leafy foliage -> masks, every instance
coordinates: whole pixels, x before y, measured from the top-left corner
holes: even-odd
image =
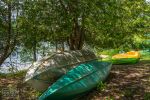
[[[24,15],[22,18],[21,22],[23,27],[25,28],[24,31],[29,32],[25,30],[28,29],[30,33],[27,37],[27,43],[29,47],[29,40],[34,40],[32,39],[36,36],[37,41],[44,40],[54,41],[59,40],[59,41],[63,38],[65,42],[69,36],[78,34],[78,32],[84,34],[85,39],[87,43],[93,46],[108,48],[124,46],[132,47],[135,44],[131,43],[133,42],[133,36],[138,34],[142,34],[146,31],[145,29],[150,25],[147,23],[149,19],[148,13],[149,11],[149,7],[147,4],[144,0],[135,1],[131,1],[127,0],[126,1],[118,0],[96,0],[92,1],[88,0],[76,1],[72,0],[66,1],[68,0],[57,0],[59,1],[53,0],[45,1],[41,0],[43,1],[26,1],[24,5]],[[73,41],[78,41],[78,39],[73,39],[75,40]],[[76,38],[76,36],[73,36],[73,38]],[[82,27],[84,30],[81,31]],[[77,32],[73,33],[75,32],[73,31],[79,31]],[[34,35],[31,33],[33,31]],[[77,24],[77,26],[74,25]]]
[[[144,0],[133,1],[129,0],[81,0],[22,0],[1,0],[3,3],[0,4],[0,25],[0,47],[2,51],[4,50],[2,44],[6,45],[14,43],[11,41],[15,40],[16,43],[12,46],[22,46],[29,51],[33,53],[34,60],[37,59],[36,55],[41,45],[41,42],[47,42],[52,44],[58,48],[58,44],[62,45],[63,49],[69,45],[69,50],[81,49],[85,43],[95,48],[102,48],[106,49],[113,48],[119,48],[124,49],[133,48],[137,48],[141,47],[137,43],[133,37],[138,36],[142,36],[149,33],[150,17],[149,15],[150,11],[150,7],[149,3]],[[9,3],[11,6],[9,11],[12,17],[14,12],[17,12],[14,20],[9,20],[10,25],[7,20],[8,12],[7,6]],[[11,52],[9,52],[5,58],[7,58]],[[9,30],[11,34],[6,34]],[[11,25],[10,29],[7,27]],[[15,49],[12,47],[11,51]],[[12,37],[9,40],[8,37]],[[6,40],[9,41],[6,44]],[[68,44],[65,47],[64,44]]]

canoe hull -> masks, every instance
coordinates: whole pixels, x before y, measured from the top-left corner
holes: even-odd
[[[46,90],[50,84],[52,84],[57,79],[68,72],[70,70],[75,67],[75,66],[80,64],[83,63],[97,59],[95,55],[92,51],[86,50],[77,50],[75,51],[70,51],[62,53],[57,53],[53,54],[47,58],[41,60],[34,63],[29,69],[27,73],[25,78],[25,82],[29,84],[38,91],[42,92]]]
[[[134,64],[138,62],[139,60],[139,58],[122,58],[118,59],[112,59],[112,63],[115,64]]]
[[[48,88],[54,81],[55,83],[55,79],[56,80],[60,77],[62,76],[68,71],[75,67],[76,66],[71,66],[66,69],[67,68],[58,68],[60,69],[53,68],[50,70],[45,71],[45,72],[38,75],[27,81],[27,83],[31,85],[32,87],[38,91],[42,92]]]
[[[111,68],[112,63],[107,63],[95,61],[92,61],[85,64],[82,64],[71,70],[65,75],[62,77],[57,81],[50,87],[49,87],[47,91],[44,92],[42,96],[40,96],[39,100],[70,100],[75,98],[79,95],[81,95],[88,91],[89,91],[95,87],[100,81],[104,81],[108,75]]]

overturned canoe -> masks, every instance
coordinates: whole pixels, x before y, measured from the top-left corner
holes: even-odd
[[[112,63],[115,64],[133,64],[138,62],[140,58],[140,53],[136,51],[130,51],[130,52],[119,54],[113,56],[112,59]]]
[[[39,100],[70,100],[76,98],[78,96],[80,96],[85,93],[97,86],[97,85],[100,81],[104,81],[108,75],[110,71],[111,67],[112,64],[107,62],[100,62],[96,60],[95,61],[91,61],[87,63],[84,64],[80,64],[80,65],[76,67],[71,70],[66,74],[59,79],[43,93],[39,98]]]
[[[92,51],[86,50],[75,50],[77,51],[72,51],[60,53],[55,53],[53,54],[49,57],[43,59],[34,63],[29,69],[27,73],[25,78],[25,82],[26,82],[32,86],[34,88],[39,91],[43,91],[47,89],[50,84],[63,75],[71,69],[75,67],[76,65],[89,61],[97,59],[95,55]]]

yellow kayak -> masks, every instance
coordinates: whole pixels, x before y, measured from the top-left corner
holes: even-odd
[[[130,51],[130,52],[119,54],[115,54],[117,55],[112,56],[112,63],[115,64],[133,64],[138,62],[140,58],[140,53],[137,51]]]
[[[140,53],[137,51],[130,51],[130,52],[119,54],[117,54],[111,57],[114,59],[127,58],[140,58]]]

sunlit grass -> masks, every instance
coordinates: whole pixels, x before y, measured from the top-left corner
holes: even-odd
[[[99,59],[100,61],[104,61],[111,62],[111,60],[112,56],[119,53],[119,50],[117,49],[113,49],[109,50],[105,50],[99,53],[101,54],[108,55],[108,57],[106,58]],[[142,61],[146,60],[146,61],[150,60],[150,51],[146,50],[144,50],[142,51],[141,49],[140,54],[141,54],[140,61]]]

